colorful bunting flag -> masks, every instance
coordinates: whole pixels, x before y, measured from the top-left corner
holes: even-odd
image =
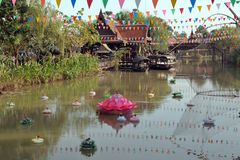
[[[171,0],[172,6],[174,9],[177,1],[178,0]]]
[[[158,2],[158,0],[152,0],[153,6],[154,4],[154,8],[155,10]]]
[[[216,5],[219,11],[221,4],[222,3],[217,3]]]
[[[76,0],[71,0],[71,2],[74,9],[76,1]]]
[[[192,5],[193,8],[195,5],[196,0],[190,0]]]
[[[209,12],[211,9],[211,4],[210,4],[208,5],[207,6]]]
[[[87,3],[90,10],[91,5],[93,0],[87,0]]]
[[[129,15],[132,20],[133,17],[133,12],[130,12]]]
[[[231,0],[232,6],[234,6],[236,1],[237,0]]]
[[[16,3],[16,0],[12,0],[12,3],[14,7]]]
[[[189,12],[191,13],[193,8],[194,7],[189,7]]]
[[[45,4],[45,0],[41,0],[41,4],[43,8]]]
[[[166,10],[162,10],[163,15],[166,16]]]
[[[180,8],[180,13],[182,14],[184,10],[184,8]]]
[[[171,9],[173,16],[175,12],[175,11],[174,7],[173,9]]]
[[[200,13],[202,9],[202,6],[198,6],[198,9]]]
[[[56,3],[59,9],[60,3],[61,5],[61,0],[56,0]],[[29,0],[29,1],[30,1],[31,0]]]
[[[214,1],[216,0],[211,0],[212,4],[214,4]]]
[[[92,17],[93,16],[89,15],[88,16],[89,21],[91,21]]]
[[[138,9],[141,1],[142,0],[135,0],[135,2]]]
[[[228,8],[230,8],[231,2],[227,2],[225,3]]]
[[[108,0],[103,0],[104,9],[105,7],[106,9],[106,6],[108,2]]]
[[[119,0],[120,9],[121,8],[122,8],[125,1],[126,0]]]

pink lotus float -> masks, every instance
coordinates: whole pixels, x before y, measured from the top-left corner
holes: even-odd
[[[136,103],[130,101],[126,98],[119,94],[114,94],[111,98],[107,99],[102,102],[98,103],[98,107],[99,107],[101,113],[116,114],[123,113],[127,113],[135,108],[136,108]]]

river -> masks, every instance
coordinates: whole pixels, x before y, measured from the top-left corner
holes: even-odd
[[[175,71],[150,71],[146,73],[120,72],[106,72],[100,76],[79,80],[59,82],[51,84],[29,87],[23,89],[0,97],[0,159],[9,160],[74,160],[81,159],[104,160],[108,159],[123,160],[121,159],[132,160],[134,159],[143,160],[149,159],[154,160],[160,159],[167,160],[193,160],[202,159],[217,160],[222,159],[230,160],[240,155],[239,149],[240,145],[240,119],[237,114],[240,110],[239,102],[240,74],[239,70],[232,67],[223,67],[219,64],[212,64],[208,61],[197,62],[185,61],[178,64]],[[114,93],[115,91],[119,92],[130,100],[135,101],[138,107],[134,111],[140,119],[139,123],[134,124],[128,121],[123,124],[119,124],[116,120],[116,116],[104,115],[100,115],[96,114],[97,108],[97,103],[104,100],[104,94],[108,92]],[[98,149],[94,151],[80,151],[80,145],[83,140],[89,137],[94,140]],[[24,115],[30,116],[33,120],[32,125],[26,126],[22,126],[19,122],[23,119]],[[203,126],[203,119],[209,116],[215,120],[215,126]],[[38,135],[44,138],[44,143],[40,144],[33,144],[30,140]],[[183,95],[183,99],[172,99],[172,93],[180,91]],[[76,98],[80,100],[82,104],[79,108],[70,105]],[[41,113],[47,107],[52,110],[53,114],[46,116]],[[168,81],[174,77],[176,78],[176,84],[170,84]],[[46,95],[50,98],[46,101],[40,100],[42,95]],[[89,93],[92,89],[96,92],[96,96],[91,97]],[[149,98],[148,93],[152,91],[154,93],[154,97]],[[186,105],[190,102],[195,105],[192,108]],[[6,104],[12,102],[16,105],[11,107]]]

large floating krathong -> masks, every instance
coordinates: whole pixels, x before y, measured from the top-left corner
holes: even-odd
[[[120,94],[115,94],[108,99],[107,99],[102,102],[98,103],[98,107],[99,107],[101,113],[114,114],[125,113],[129,112],[135,108],[136,108],[136,103],[132,102],[126,98],[124,97]]]

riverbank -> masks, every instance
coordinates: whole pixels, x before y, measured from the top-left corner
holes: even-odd
[[[98,58],[87,55],[77,55],[70,58],[63,59],[60,61],[56,62],[53,60],[49,60],[45,62],[42,65],[35,62],[28,63],[24,65],[18,66],[14,66],[8,63],[2,63],[0,66],[0,95],[8,91],[12,91],[27,86],[48,83],[58,81],[75,79],[76,78],[81,78],[94,75],[100,71],[99,67]]]

